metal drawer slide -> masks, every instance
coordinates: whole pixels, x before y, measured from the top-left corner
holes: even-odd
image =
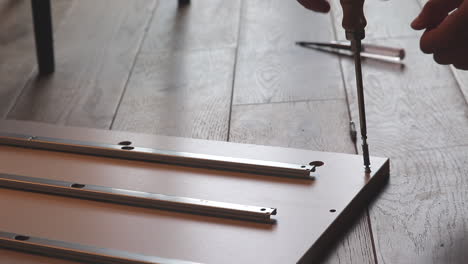
[[[59,151],[116,158],[156,162],[194,167],[200,167],[221,170],[226,170],[249,173],[306,179],[315,179],[310,173],[315,171],[316,166],[309,164],[295,164],[258,160],[228,157],[195,153],[183,152],[137,147],[131,146],[131,142],[122,142],[116,145],[55,138],[43,137],[37,137],[30,135],[0,133],[0,144],[39,149]]]
[[[69,259],[74,261],[98,264],[196,264],[192,262],[178,260],[161,258],[161,257],[148,256],[121,251],[94,247],[61,241],[51,240],[21,235],[0,231],[0,247],[29,253],[42,255],[55,258]]]
[[[261,207],[220,202],[173,196],[113,188],[93,185],[87,185],[76,183],[39,178],[14,175],[0,174],[0,187],[10,188],[78,198],[109,202],[134,206],[152,208],[196,214],[235,219],[245,220],[266,223],[273,223],[270,215],[276,215],[278,209],[266,207]]]

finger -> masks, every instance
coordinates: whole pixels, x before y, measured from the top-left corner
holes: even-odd
[[[411,27],[416,30],[418,30],[435,27],[441,23],[448,14],[459,6],[464,0],[431,0],[426,3],[423,9],[417,18],[411,23]]]
[[[305,8],[318,12],[326,13],[329,12],[330,8],[330,4],[325,0],[299,0],[297,1],[305,7]]]
[[[468,37],[468,34],[465,29],[468,23],[468,19],[463,13],[468,12],[468,7],[458,9],[452,13],[439,25],[433,29],[428,30],[423,34],[421,38],[420,43],[421,50],[425,53],[433,53],[438,50],[445,50],[450,48],[453,46],[466,41]]]
[[[460,47],[447,50],[436,51],[433,56],[435,61],[440,64],[444,65],[455,64],[463,64],[464,60],[468,62],[467,53],[468,55],[467,51],[465,47],[460,46]]]
[[[454,66],[455,67],[458,69],[464,70],[468,70],[468,63],[464,62],[465,63],[455,63]]]
[[[459,69],[468,70],[468,52],[466,49],[468,43],[464,43],[466,44],[462,47],[460,47],[456,55],[457,56],[454,56],[452,64],[457,68]]]

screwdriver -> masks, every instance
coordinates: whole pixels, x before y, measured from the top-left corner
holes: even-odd
[[[370,164],[369,149],[367,141],[367,125],[365,107],[364,92],[362,76],[361,56],[362,46],[361,42],[365,37],[365,29],[367,22],[364,13],[364,0],[340,0],[340,3],[343,10],[343,20],[342,25],[345,30],[347,40],[351,41],[351,46],[354,56],[355,70],[357,91],[359,114],[362,143],[362,148],[365,170],[366,174],[371,172]]]
[[[401,64],[405,56],[405,50],[400,48],[396,48],[390,47],[371,44],[364,44],[363,42],[362,47],[361,57],[363,58],[381,61],[390,63]],[[341,55],[349,56],[353,56],[350,43],[344,42],[333,41],[327,42],[319,42],[299,41],[295,44],[304,48],[313,49],[336,54]]]

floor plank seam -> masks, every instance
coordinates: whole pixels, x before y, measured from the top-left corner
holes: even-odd
[[[32,67],[31,71],[28,75],[27,80],[16,97],[12,100],[14,101],[1,119],[8,120],[8,116],[10,115],[11,111],[13,111],[17,105],[19,100],[33,80],[39,78],[45,78],[35,74],[33,74],[38,72],[38,66],[36,65]],[[55,22],[58,21],[52,17],[53,29],[54,34],[59,31],[60,28],[65,24],[68,17],[74,8],[77,1],[73,1],[69,8],[68,8],[66,13],[62,18],[59,23]],[[54,39],[54,44],[55,42],[55,37]]]
[[[266,105],[274,105],[283,104],[298,103],[317,102],[325,102],[342,101],[346,99],[344,98],[329,98],[325,99],[311,99],[299,100],[283,101],[259,103],[249,103],[233,104],[233,106],[247,106]]]
[[[230,107],[228,115],[228,122],[226,142],[230,142],[231,125],[232,119],[232,113],[234,105],[233,104],[234,100],[234,96],[236,79],[238,61],[240,46],[239,47],[240,40],[240,35],[242,31],[242,17],[244,5],[244,0],[240,0],[239,17],[238,23],[237,42],[234,61],[233,70],[231,89]]]
[[[5,113],[3,117],[3,119],[8,119],[8,117],[18,104],[20,99],[27,89],[30,84],[35,80],[33,79],[41,78],[45,78],[38,75],[34,75],[34,73],[38,72],[38,67],[36,66],[34,66],[28,75],[27,80],[24,84],[20,89],[20,92],[18,93],[17,94],[13,100],[13,102],[6,112]]]
[[[154,3],[153,7],[153,11],[150,18],[148,20],[143,31],[143,35],[138,46],[138,48],[129,71],[125,84],[118,102],[114,112],[114,114],[109,127],[109,130],[112,130],[118,113],[120,107],[128,87],[130,81],[139,56],[145,40],[147,36],[149,31],[149,27],[150,27],[155,16],[155,14],[159,4],[159,0],[155,0]]]
[[[374,258],[374,263],[377,264],[378,264],[377,252],[375,244],[375,241],[372,228],[370,216],[369,210],[369,206],[367,206],[366,209],[366,215],[367,221],[369,228],[371,242],[372,246],[372,250]]]
[[[345,97],[345,99],[348,111],[348,118],[349,122],[353,122],[351,110],[351,106],[349,96],[347,92],[347,86],[345,80],[345,76],[342,62],[343,58],[339,57],[339,66]],[[373,232],[372,227],[369,210],[369,206],[366,206],[366,212],[365,212],[367,220],[367,224],[369,231],[369,235],[371,243],[371,248],[373,256],[374,264],[378,264],[377,251]],[[335,23],[331,23],[333,32],[337,41],[338,39],[338,32]],[[356,154],[359,154],[358,147],[358,141],[354,140],[353,144],[354,148]],[[331,9],[330,15],[330,19],[333,20],[334,15],[334,11]]]
[[[203,52],[212,51],[231,50],[237,50],[237,46],[218,46],[220,47],[211,48],[213,47],[207,48],[200,48],[180,49],[176,49],[170,50],[172,49],[166,49],[151,51],[141,51],[140,50],[139,55],[153,54],[151,55],[162,54],[184,52],[188,53],[191,52]]]
[[[349,96],[347,92],[345,78],[344,70],[343,69],[342,62],[343,58],[341,56],[339,59],[339,65],[340,73],[342,81],[342,86],[343,90],[348,111],[348,119],[350,123],[353,122],[352,114],[351,113]],[[331,22],[332,26],[333,33],[335,37],[336,40],[338,40],[338,34],[337,29],[335,23]],[[353,142],[354,150],[355,150],[355,154],[359,154],[358,153],[357,141]],[[330,19],[333,20],[334,15],[333,10],[330,13]]]

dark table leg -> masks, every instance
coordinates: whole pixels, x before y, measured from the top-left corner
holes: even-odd
[[[190,4],[190,0],[178,0],[179,5],[181,6]]]
[[[33,17],[37,57],[39,69],[39,74],[44,75],[49,74],[54,72],[55,68],[54,50],[53,39],[53,31],[51,9],[51,4],[50,0],[31,0]]]

